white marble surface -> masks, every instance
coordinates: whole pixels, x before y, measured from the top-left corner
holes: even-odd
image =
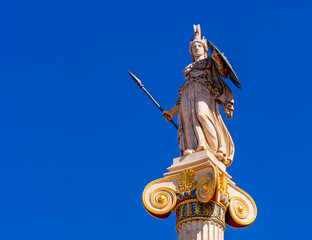
[[[192,62],[183,71],[185,82],[179,89],[179,97],[174,106],[169,110],[163,111],[163,115],[167,121],[171,120],[174,115],[178,113],[178,121],[179,125],[178,134],[178,144],[181,151],[181,155],[190,155],[204,150],[208,150],[221,162],[227,166],[231,165],[234,155],[234,144],[230,135],[223,121],[219,111],[219,105],[222,106],[227,118],[232,118],[234,101],[232,92],[224,81],[221,76],[226,78],[230,77],[230,70],[222,61],[220,53],[213,51],[211,56],[207,57],[208,48],[206,39],[201,37],[201,30],[200,25],[194,25],[194,39],[190,43],[189,50],[192,56]]]
[[[164,176],[168,176],[176,174],[184,169],[188,168],[192,168],[192,169],[203,166],[212,164],[218,168],[221,172],[226,174],[230,179],[232,177],[228,174],[227,174],[225,165],[221,162],[211,153],[207,150],[206,150],[184,156],[179,157],[173,159],[173,164],[169,167],[166,169],[170,172],[164,173]]]
[[[224,240],[224,231],[223,227],[219,224],[212,221],[204,221],[200,220],[198,221],[194,221],[185,223],[180,226],[177,230],[177,240]]]

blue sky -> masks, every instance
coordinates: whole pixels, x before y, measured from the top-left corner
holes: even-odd
[[[308,238],[311,209],[308,202],[312,195],[310,184],[311,148],[311,48],[312,2],[307,0],[284,1],[64,1],[7,1],[0,4],[0,108],[2,116],[0,120],[0,238],[8,240],[117,239],[176,239],[174,213],[166,220],[156,220],[146,213],[141,202],[142,191],[149,182],[161,177],[174,158],[179,155],[175,128],[165,121],[152,103],[133,83],[127,72],[131,70],[165,109],[171,108],[177,98],[177,90],[183,82],[182,69],[192,61],[188,51],[188,44],[193,35],[192,24],[201,24],[203,35],[221,49],[230,61],[242,84],[241,91],[228,81],[235,98],[235,107],[233,119],[225,121],[234,141],[236,149],[233,163],[228,169],[233,181],[253,197],[258,207],[258,216],[252,226],[240,230],[226,227],[225,239],[293,239]]]

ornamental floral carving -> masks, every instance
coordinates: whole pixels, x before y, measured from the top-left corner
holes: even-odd
[[[185,169],[184,171],[180,172],[178,176],[179,180],[179,186],[177,186],[177,191],[180,193],[187,191],[193,190],[194,189],[196,185],[196,181],[194,181],[194,171],[191,169]]]

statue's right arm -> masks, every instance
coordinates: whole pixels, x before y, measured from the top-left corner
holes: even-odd
[[[162,112],[162,116],[168,121],[170,121],[172,119],[174,115],[178,113],[178,107],[176,103],[170,110],[167,110]]]

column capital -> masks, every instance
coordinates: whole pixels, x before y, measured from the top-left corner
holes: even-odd
[[[198,220],[210,220],[220,224],[223,228],[225,223],[231,227],[240,228],[248,226],[254,221],[257,213],[257,209],[254,201],[248,194],[238,187],[230,180],[231,176],[226,172],[226,168],[221,165],[215,163],[221,163],[211,155],[204,151],[197,155],[193,154],[192,158],[174,159],[173,165],[168,168],[169,172],[164,174],[165,177],[153,181],[146,186],[143,192],[142,199],[144,207],[148,213],[154,217],[161,219],[168,217],[173,209],[176,214],[177,220],[177,229],[183,222]],[[208,207],[214,212],[207,211]]]

